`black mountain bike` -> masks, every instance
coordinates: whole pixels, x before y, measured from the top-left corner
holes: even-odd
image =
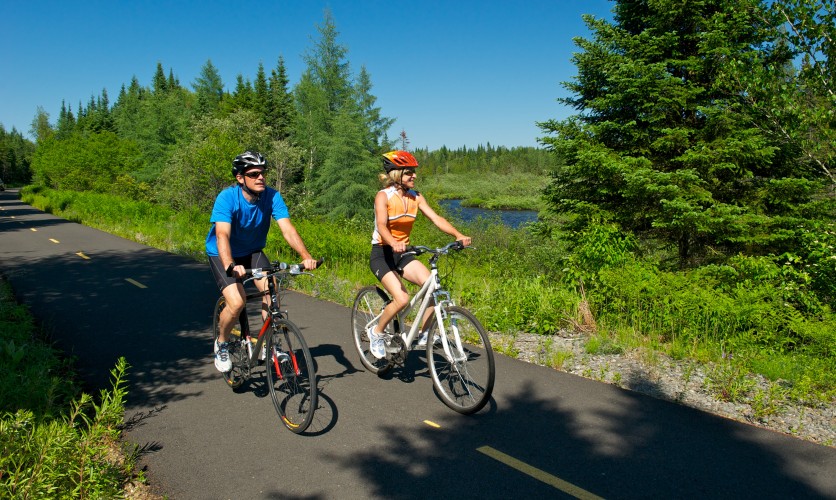
[[[276,410],[285,426],[294,433],[304,432],[311,422],[317,406],[318,392],[313,359],[300,329],[288,319],[286,311],[280,309],[280,293],[286,289],[290,277],[312,274],[305,272],[302,264],[291,265],[276,261],[266,268],[247,269],[245,274],[250,277],[244,281],[245,285],[254,280],[267,278],[267,289],[247,294],[247,302],[269,294],[270,302],[267,317],[256,335],[251,334],[246,306],[228,338],[232,369],[222,374],[226,382],[232,389],[237,389],[253,375],[255,368],[261,364],[265,366],[269,391]],[[222,295],[216,302],[213,318],[213,342],[217,341],[219,315],[227,305]]]

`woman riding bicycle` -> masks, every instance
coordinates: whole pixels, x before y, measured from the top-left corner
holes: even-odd
[[[377,358],[384,358],[385,348],[382,332],[395,315],[408,305],[410,297],[400,278],[402,277],[421,287],[431,274],[426,266],[413,255],[403,255],[409,242],[409,236],[419,210],[442,231],[452,236],[465,245],[470,245],[471,238],[462,234],[450,223],[431,208],[424,197],[415,190],[416,170],[418,163],[414,156],[405,151],[391,151],[383,155],[383,166],[386,174],[381,173],[379,177],[385,187],[376,194],[374,205],[375,221],[369,267],[393,299],[384,309],[378,324],[369,327],[370,351]],[[428,308],[422,323],[422,332],[418,344],[426,346],[427,338],[426,326],[434,309]]]

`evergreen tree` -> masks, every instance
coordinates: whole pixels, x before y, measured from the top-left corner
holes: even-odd
[[[311,51],[305,54],[304,58],[308,72],[313,80],[324,92],[328,113],[338,113],[346,101],[351,98],[352,91],[349,64],[346,58],[348,49],[337,42],[338,33],[330,10],[326,10],[323,25],[317,27],[320,37]]]
[[[268,123],[274,131],[274,136],[280,140],[287,140],[291,135],[295,122],[296,110],[294,106],[292,94],[289,91],[289,83],[283,58],[279,57],[277,68],[272,71],[269,83],[269,114]]]
[[[24,138],[22,134],[13,127],[10,131],[6,131],[2,124],[0,124],[0,180],[7,184],[16,183],[24,184],[29,182],[31,178],[31,173],[30,164],[32,155],[35,149],[35,144]]]
[[[217,69],[209,59],[203,66],[199,75],[192,85],[196,95],[196,111],[199,116],[216,113],[220,107],[220,103],[224,93],[222,79]]]
[[[378,153],[382,145],[387,149],[388,143],[387,132],[395,120],[391,118],[386,118],[381,115],[381,109],[375,106],[377,98],[371,93],[372,85],[370,76],[364,66],[362,66],[355,87],[361,115],[367,132],[367,136],[364,141],[364,145],[369,152],[374,154]]]
[[[168,90],[174,90],[180,88],[179,79],[178,79],[174,76],[173,69],[170,68],[169,74],[168,76],[167,85],[166,85]]]
[[[263,64],[259,61],[252,97],[252,108],[261,118],[263,123],[268,124],[270,116],[269,103],[270,100],[267,80]]]
[[[368,147],[369,138],[373,135],[368,128],[358,101],[359,96],[350,74],[346,48],[337,42],[337,31],[329,11],[326,11],[324,24],[318,27],[320,38],[305,56],[307,66],[294,92],[298,113],[294,136],[296,144],[305,152],[305,195],[308,200],[315,200],[320,212],[342,216],[361,214],[360,206],[369,201],[361,193],[373,192],[374,170],[369,170],[370,165],[378,166],[373,159]],[[335,198],[336,193],[353,192],[352,197],[343,196]],[[370,205],[366,204],[365,214],[371,214]],[[334,190],[335,182],[341,186],[339,190]],[[375,102],[369,95],[367,102]],[[368,80],[365,85],[370,88]]]
[[[554,211],[575,215],[575,228],[602,221],[614,221],[624,230],[658,238],[677,247],[680,265],[686,263],[706,246],[725,247],[732,251],[743,246],[779,244],[781,235],[773,232],[782,221],[771,217],[765,205],[767,180],[773,175],[778,148],[759,130],[750,128],[738,111],[740,95],[719,76],[724,68],[724,54],[735,54],[741,61],[771,42],[770,31],[762,29],[759,6],[746,0],[705,0],[696,2],[621,0],[615,5],[615,23],[584,16],[594,40],[575,39],[581,51],[573,56],[579,75],[565,86],[575,96],[559,100],[581,113],[561,122],[552,120],[539,125],[552,136],[541,140],[564,157],[567,165],[556,171],[546,194]]]
[[[333,219],[342,220],[359,216],[368,218],[373,216],[373,203],[380,162],[372,157],[367,150],[365,142],[369,131],[365,128],[358,109],[346,105],[333,119],[335,134],[327,144],[323,164],[315,181],[315,188],[317,195],[314,199],[314,205],[318,212],[324,214]]]
[[[155,73],[153,79],[153,92],[156,94],[160,94],[165,93],[168,88],[168,84],[161,62],[158,62],[157,64]]]
[[[400,149],[403,150],[408,150],[409,142],[410,142],[404,129],[403,128],[399,135]]]
[[[60,109],[58,121],[56,125],[56,137],[60,139],[67,137],[74,131],[75,125],[75,121],[71,110],[67,108],[65,101],[62,100],[61,111]]]
[[[254,111],[254,92],[253,87],[250,81],[244,79],[243,75],[239,73],[236,78],[236,86],[231,98],[227,104],[230,108],[226,112],[232,112],[238,110],[245,110]]]

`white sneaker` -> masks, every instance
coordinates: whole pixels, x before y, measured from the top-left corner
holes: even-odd
[[[232,368],[232,363],[228,351],[228,342],[219,343],[216,341],[214,346],[215,358],[214,362],[217,370],[224,373],[229,372]]]
[[[419,338],[417,344],[420,347],[424,347],[427,345],[428,337],[428,332],[424,331]],[[433,337],[433,343],[435,344],[439,343],[440,339],[439,335],[436,332]]]
[[[374,326],[372,326],[367,329],[370,343],[370,352],[375,358],[380,359],[385,357],[385,344],[383,335],[374,333]]]

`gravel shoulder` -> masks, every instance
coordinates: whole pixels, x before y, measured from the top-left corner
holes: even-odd
[[[710,375],[717,367],[670,359],[661,354],[649,359],[638,351],[628,351],[618,354],[590,354],[585,351],[587,336],[582,333],[563,330],[553,337],[522,333],[515,335],[490,334],[494,349],[514,356],[518,359],[607,383],[654,397],[675,402],[738,421],[764,428],[830,447],[836,447],[836,402],[813,407],[773,400],[769,398],[771,384],[763,377],[749,377],[745,382],[751,386],[733,402],[722,400],[710,389]]]

